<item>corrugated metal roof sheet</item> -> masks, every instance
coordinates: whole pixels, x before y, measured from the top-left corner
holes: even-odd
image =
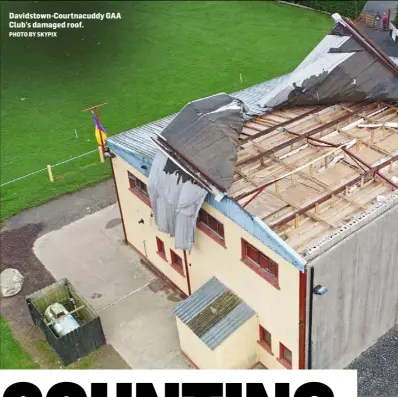
[[[111,148],[114,145],[125,150],[131,150],[148,159],[153,159],[157,150],[151,139],[151,138],[161,133],[164,128],[173,120],[178,113],[176,113],[161,119],[113,136],[108,138],[107,142]],[[260,115],[265,113],[266,109],[260,108],[258,105],[259,100],[271,89],[285,79],[288,74],[256,85],[234,93],[230,95],[243,101],[249,109],[249,115]]]
[[[224,285],[217,278],[213,277],[186,300],[178,304],[173,311],[176,316],[185,324],[212,350],[218,346],[255,314],[255,311]]]

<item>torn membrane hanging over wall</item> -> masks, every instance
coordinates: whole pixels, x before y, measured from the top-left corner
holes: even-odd
[[[290,75],[279,85],[265,95],[260,102],[261,107],[270,109],[288,105],[330,105],[345,102],[353,102],[396,101],[398,97],[398,66],[374,44],[356,29],[352,22],[334,13],[333,18],[337,24],[334,28]]]
[[[175,248],[190,251],[193,243],[197,216],[205,198],[208,193],[214,194],[219,201],[232,184],[237,153],[238,138],[243,128],[245,107],[243,102],[226,94],[218,94],[189,103],[163,131],[154,141],[159,150],[155,156],[149,176],[148,185],[148,191],[156,223],[160,231],[168,233],[175,238]]]

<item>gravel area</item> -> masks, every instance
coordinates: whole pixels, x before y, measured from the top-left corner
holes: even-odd
[[[347,367],[350,369],[358,369],[358,396],[398,396],[398,325],[385,335],[374,345],[362,354]]]
[[[40,206],[31,208],[22,212],[6,221],[2,232],[13,229],[19,228],[28,224],[32,224],[40,223],[42,228],[37,237],[38,237],[51,231],[56,230],[81,218],[89,214],[116,203],[117,200],[113,180],[111,179],[95,186],[84,189],[71,194],[67,194],[56,199],[50,201]]]

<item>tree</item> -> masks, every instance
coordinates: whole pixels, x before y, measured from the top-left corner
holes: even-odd
[[[393,23],[395,27],[398,27],[398,7],[397,5],[395,17],[393,21],[392,19],[392,23]]]

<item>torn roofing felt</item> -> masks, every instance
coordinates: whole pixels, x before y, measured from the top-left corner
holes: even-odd
[[[333,17],[337,24],[333,29],[315,48],[293,72],[279,85],[265,95],[260,102],[261,106],[267,108],[276,108],[288,105],[330,105],[345,102],[360,102],[381,100],[386,101],[395,101],[398,97],[398,66],[373,43],[361,34],[349,20],[335,13]]]
[[[159,150],[155,156],[149,176],[148,185],[148,191],[156,223],[160,231],[168,233],[175,238],[175,248],[191,250],[194,239],[194,232],[198,213],[208,192],[219,194],[226,191],[232,185],[239,136],[243,128],[245,107],[243,102],[226,94],[219,94],[189,103],[163,131],[159,137],[153,140]]]
[[[243,102],[226,94],[219,94],[199,100],[187,104],[173,121],[163,130],[162,135],[170,146],[198,170],[213,184],[222,191],[226,191],[232,184],[238,141],[244,122],[243,113],[244,107]]]

